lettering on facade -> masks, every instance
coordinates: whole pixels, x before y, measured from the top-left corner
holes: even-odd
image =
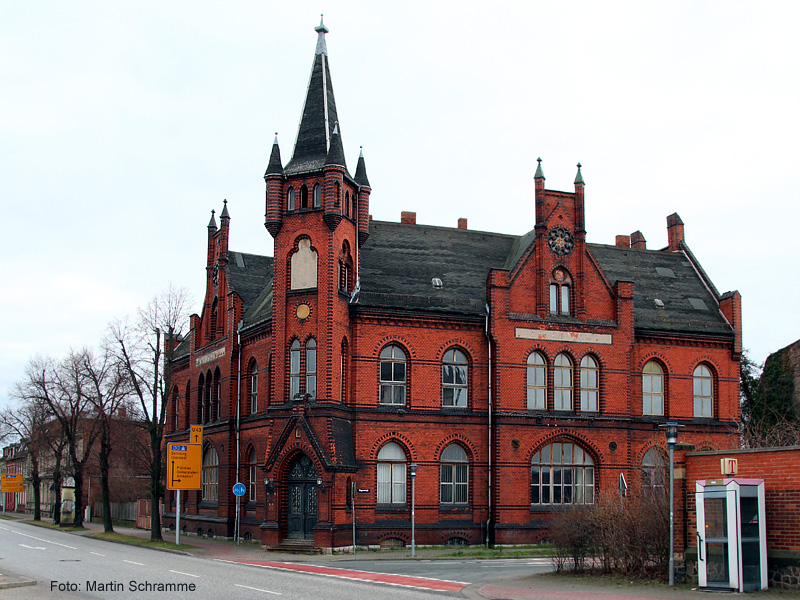
[[[225,356],[225,347],[223,347],[196,358],[196,367],[201,366]]]
[[[525,339],[545,341],[572,342],[580,343],[610,345],[613,341],[613,336],[610,334],[596,334],[577,332],[547,330],[543,330],[524,328],[515,328],[515,337],[518,339]]]

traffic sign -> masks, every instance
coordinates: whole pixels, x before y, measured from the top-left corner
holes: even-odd
[[[234,495],[238,497],[244,496],[246,492],[246,488],[244,484],[238,482],[233,486],[232,490]]]
[[[4,474],[0,476],[0,492],[13,493],[19,493],[23,492],[23,485],[24,483],[22,474]]]
[[[190,425],[190,442],[193,444],[202,444],[203,432],[203,425]]]
[[[201,446],[197,444],[181,444],[167,443],[168,452],[167,461],[167,489],[174,490],[200,490],[202,486],[201,471]]]

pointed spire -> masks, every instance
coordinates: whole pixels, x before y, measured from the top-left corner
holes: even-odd
[[[364,158],[363,153],[363,147],[360,147],[360,152],[355,175],[354,179],[359,185],[366,186],[370,186],[366,171]]]
[[[338,122],[334,124],[334,129],[331,135],[330,147],[325,165],[334,165],[345,166],[345,158],[340,135],[339,136]]]
[[[220,216],[221,220],[224,219],[230,219],[230,217],[227,206],[227,201],[225,198],[223,201],[224,207],[222,212]]]
[[[537,158],[538,165],[535,174],[534,179],[545,179],[545,178],[541,165],[542,160],[541,158]]]
[[[216,230],[217,226],[214,215],[215,215],[215,211],[213,208],[211,211],[211,218],[209,222],[208,227],[210,229]]]
[[[264,176],[271,174],[283,174],[282,161],[281,163],[280,151],[278,143],[277,133],[276,131],[268,166]]]
[[[327,51],[325,39],[325,34],[329,33],[329,29],[324,25],[323,20],[323,15],[321,15],[320,25],[314,29],[318,32],[318,37],[315,55],[323,54],[327,55]]]
[[[328,30],[322,23],[315,29],[319,35],[318,41],[300,124],[292,158],[286,167],[285,174],[291,174],[311,171],[323,168],[328,156],[334,125],[338,120],[324,37]]]
[[[579,162],[577,165],[578,170],[574,181],[574,184],[584,184],[584,182],[581,171],[581,165]]]

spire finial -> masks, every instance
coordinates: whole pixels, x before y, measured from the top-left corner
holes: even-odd
[[[574,181],[574,184],[584,184],[584,182],[581,171],[581,163],[578,163],[577,166],[578,170]]]
[[[363,158],[363,146],[359,146],[360,150],[359,158]]]
[[[278,132],[275,132],[274,144],[278,144]]]
[[[329,30],[324,24],[323,20],[323,16],[321,13],[321,18],[319,26],[315,28],[315,31],[318,32],[318,38],[316,50],[316,55],[323,54],[327,56],[327,51],[325,39],[325,35]]]
[[[538,164],[535,174],[534,179],[545,179],[545,178],[541,165],[542,160],[540,157],[536,159]]]
[[[216,230],[217,227],[215,219],[215,211],[213,208],[211,211],[211,218],[209,222],[208,227],[210,229]]]

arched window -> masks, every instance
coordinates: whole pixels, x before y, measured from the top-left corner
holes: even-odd
[[[308,187],[305,185],[303,185],[300,190],[300,209],[304,209],[308,208],[308,204],[309,196]]]
[[[464,450],[458,444],[449,444],[442,453],[440,468],[440,500],[442,504],[466,504],[468,500],[468,459]]]
[[[546,390],[547,382],[545,361],[541,354],[535,352],[530,354],[527,360],[527,406],[528,410],[546,410]]]
[[[655,361],[649,361],[644,367],[642,374],[642,385],[643,415],[664,415],[664,380],[663,371],[660,365]]]
[[[406,404],[406,356],[402,349],[395,345],[389,345],[382,350],[380,354],[380,404],[401,405]]]
[[[249,502],[256,502],[257,496],[257,459],[255,449],[251,449],[250,451],[248,463],[249,495]]]
[[[348,218],[352,217],[351,209],[350,192],[346,190],[345,197],[345,214]]]
[[[696,367],[693,373],[693,388],[694,410],[694,416],[697,417],[709,418],[713,417],[713,377],[709,368],[706,365],[702,364]]]
[[[569,411],[573,410],[572,399],[572,361],[567,355],[562,353],[557,356],[554,362],[554,410],[565,411]]]
[[[301,346],[299,340],[295,339],[291,345],[290,350],[290,398],[294,399],[300,397],[300,354]]]
[[[562,269],[556,269],[553,273],[550,285],[550,314],[570,315],[570,297],[571,279],[568,273]]]
[[[251,360],[249,366],[249,410],[250,414],[255,414],[258,410],[258,368],[256,360]]]
[[[321,205],[321,186],[318,184],[316,184],[313,189],[313,207],[318,209]]]
[[[209,331],[210,339],[212,340],[216,339],[217,335],[218,304],[217,298],[214,298],[212,303],[209,326]]]
[[[287,211],[294,211],[296,207],[295,200],[295,191],[293,188],[289,188],[287,195]]]
[[[176,385],[173,390],[172,398],[173,402],[174,420],[174,429],[176,430],[180,429],[180,401],[178,388]]]
[[[212,446],[208,446],[203,456],[202,469],[202,500],[208,502],[218,502],[219,460],[218,455],[216,451]]]
[[[191,420],[191,412],[192,404],[191,406],[190,382],[187,382],[185,392],[184,409],[183,424],[183,428],[186,429],[188,428]],[[197,409],[195,407],[195,415]]]
[[[206,423],[206,412],[207,408],[205,402],[204,387],[204,377],[202,373],[198,380],[197,392],[198,396],[197,407],[197,416],[200,423]]]
[[[666,461],[661,451],[655,447],[651,447],[644,455],[642,461],[642,487],[644,491],[664,488]]]
[[[406,456],[402,449],[397,443],[389,442],[382,447],[377,456],[377,504],[406,504]]]
[[[587,355],[581,360],[580,369],[581,411],[591,412],[595,412],[599,410],[599,370],[597,362],[593,357]]]
[[[571,442],[555,442],[546,446],[534,455],[531,462],[531,505],[553,504],[592,504],[594,500],[594,464],[592,458],[579,446]]]
[[[466,407],[468,398],[468,362],[464,353],[456,349],[450,349],[445,353],[442,363],[442,382],[443,406],[450,407]]]
[[[214,379],[212,402],[211,419],[213,420],[217,420],[221,418],[221,389],[222,389],[220,377],[220,371],[218,367],[215,372]]]
[[[316,357],[317,353],[316,348],[316,341],[312,338],[307,341],[306,346],[306,393],[312,398],[316,398],[316,378],[317,364]]]
[[[339,182],[335,182],[334,185],[334,205],[336,206],[340,206],[341,188]]]

